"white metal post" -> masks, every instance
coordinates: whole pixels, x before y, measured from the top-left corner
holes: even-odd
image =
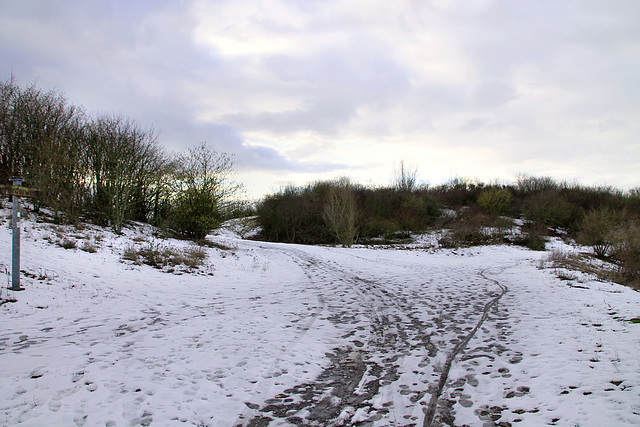
[[[16,195],[13,195],[12,226],[12,286],[9,290],[17,291],[24,290],[20,286],[20,229],[19,224],[20,216],[19,203],[20,197]],[[10,179],[14,186],[21,186],[23,179],[22,177],[13,177]]]

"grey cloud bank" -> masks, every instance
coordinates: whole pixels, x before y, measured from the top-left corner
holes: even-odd
[[[83,105],[92,113],[115,112],[156,127],[162,143],[170,150],[180,150],[206,140],[212,147],[234,154],[239,171],[251,194],[259,197],[279,182],[308,180],[346,175],[361,182],[388,183],[394,162],[403,159],[416,165],[422,180],[436,184],[454,175],[510,180],[520,172],[626,188],[640,185],[640,127],[640,3],[633,1],[462,1],[388,2],[352,1],[126,1],[0,0],[0,78],[7,79],[13,74],[23,83],[37,82],[41,88],[63,91],[72,103]]]

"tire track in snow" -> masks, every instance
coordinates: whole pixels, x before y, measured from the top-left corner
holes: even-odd
[[[327,355],[332,363],[314,382],[294,387],[277,396],[297,395],[296,401],[268,399],[260,412],[269,413],[281,419],[294,410],[304,415],[306,425],[344,425],[354,414],[355,410],[362,407],[375,396],[382,384],[398,381],[398,359],[405,357],[396,348],[401,347],[405,353],[416,344],[409,341],[417,335],[422,348],[432,357],[437,349],[431,344],[428,336],[419,333],[423,328],[418,319],[413,318],[408,311],[409,304],[379,286],[376,282],[359,277],[336,266],[331,266],[319,258],[300,249],[288,248],[283,253],[289,256],[304,270],[308,278],[326,291],[339,296],[334,305],[328,305],[328,321],[349,329],[342,339],[351,338],[351,344],[334,349],[333,353]],[[271,418],[261,415],[251,419],[247,425],[256,426],[268,424]],[[368,354],[375,354],[378,360],[363,360]],[[413,326],[415,330],[411,331],[404,324]]]
[[[488,278],[485,274],[485,269],[478,274],[486,280],[494,283],[501,289],[501,293],[486,304],[481,317],[474,328],[470,332],[462,341],[457,344],[447,357],[444,368],[439,380],[436,393],[432,394],[429,405],[427,409],[423,425],[425,427],[432,427],[438,407],[438,401],[447,382],[450,369],[456,356],[465,348],[487,318],[490,310],[508,291],[507,287],[501,284],[496,279]]]
[[[332,353],[327,353],[329,364],[315,380],[299,384],[284,390],[260,405],[252,404],[251,410],[233,426],[300,425],[316,426],[377,425],[415,426],[424,423],[428,412],[432,422],[438,412],[438,401],[447,382],[448,373],[455,358],[465,347],[487,317],[489,311],[506,292],[506,287],[476,271],[457,271],[453,277],[445,267],[430,271],[427,277],[412,264],[399,265],[387,260],[361,258],[363,263],[385,264],[389,266],[389,275],[369,277],[365,266],[360,274],[332,256],[327,257],[292,246],[276,249],[297,263],[312,282],[313,289],[326,295],[325,311],[312,319],[307,333],[318,317],[345,331]],[[492,284],[497,284],[501,292],[491,291]],[[433,400],[434,410],[428,411]],[[349,253],[349,258],[360,258]]]
[[[436,373],[438,346],[430,341],[434,332],[445,346],[446,335],[456,330],[456,319],[442,313],[450,306],[447,302],[441,307],[430,299],[386,278],[384,283],[363,278],[354,273],[301,250],[290,248],[284,253],[292,257],[318,285],[335,297],[334,305],[328,305],[329,320],[347,330],[342,339],[350,338],[328,355],[332,363],[315,382],[294,387],[278,395],[286,400],[269,399],[259,412],[272,414],[281,420],[297,410],[296,419],[314,423],[304,425],[344,425],[357,419],[373,422],[384,418],[395,424],[421,419],[422,410],[414,408],[425,405],[424,397],[431,392],[432,378]],[[271,418],[262,415],[251,419],[248,425],[265,425]],[[425,321],[419,317],[426,312],[433,317],[439,312],[438,318]],[[406,375],[421,375],[422,381],[408,380]],[[304,395],[301,402],[293,402],[292,395]],[[380,405],[382,397],[388,401]],[[445,292],[445,299],[451,297]]]
[[[447,332],[458,330],[455,325],[464,317],[464,313],[452,318],[449,312],[451,308],[446,302],[451,295],[445,295],[445,306],[440,311],[438,318],[434,318],[437,329],[425,337],[427,341],[423,341],[424,349],[428,351],[430,357],[423,359],[423,371],[441,372],[436,386],[430,383],[428,388],[415,394],[419,397],[410,400],[414,405],[423,404],[427,407],[422,410],[426,416],[423,420],[424,425],[431,425],[437,408],[438,401],[447,382],[448,374],[455,358],[467,345],[487,318],[490,310],[504,295],[508,289],[497,281],[485,276],[485,269],[474,275],[498,286],[500,290],[499,294],[491,297],[490,301],[484,304],[481,309],[477,309],[470,314],[481,313],[481,316],[473,328],[469,326],[465,330],[472,329],[464,336],[458,336],[458,342],[450,353],[446,354],[446,360],[442,361],[440,357],[433,358],[439,350],[446,350],[446,343],[442,340],[437,341],[437,348],[430,340],[431,335],[442,339]],[[375,300],[380,301],[386,300],[390,304],[385,304],[387,308],[393,306],[398,310],[393,314],[401,313],[413,323],[413,328],[424,329],[426,324],[420,321],[404,308],[407,306],[402,304],[404,295],[390,293],[385,287],[388,283],[381,283],[363,278],[339,268],[331,267],[337,277],[352,283],[355,291],[361,293],[360,285],[366,285],[366,291],[375,291]],[[401,411],[396,418],[389,421],[403,425],[418,425],[413,423],[405,424],[408,420],[419,421],[414,417],[410,417]],[[392,322],[394,326],[399,326],[404,322],[396,315],[393,319],[385,314],[382,321],[386,329]],[[402,353],[405,346],[398,342],[395,349],[397,353],[393,360],[400,360],[406,357],[416,357]],[[401,389],[401,394],[410,390],[407,383],[403,383],[397,375],[394,380]],[[383,260],[376,260],[376,262],[386,264],[390,267],[398,267],[394,263]],[[421,399],[427,394],[431,395],[428,407]],[[372,262],[369,259],[350,254],[354,258],[359,258],[366,262]],[[425,362],[437,365],[428,368],[424,367]],[[365,423],[373,421],[377,421],[375,417],[367,419]],[[455,311],[459,306],[457,302],[452,305]],[[423,373],[422,377],[430,379],[428,374]],[[376,351],[386,351],[377,347]],[[406,334],[407,330],[403,328],[402,332]],[[404,341],[406,345],[410,345],[408,341]],[[359,419],[358,425],[363,421]]]

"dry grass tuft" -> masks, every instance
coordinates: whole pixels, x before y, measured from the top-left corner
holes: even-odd
[[[192,269],[196,269],[203,265],[206,258],[206,250],[198,246],[190,247],[182,249],[170,247],[165,245],[150,243],[141,247],[137,247],[133,245],[128,246],[123,253],[122,258],[124,260],[133,262],[139,265],[143,264],[151,266],[158,269],[164,269],[168,267],[174,267],[182,265]]]

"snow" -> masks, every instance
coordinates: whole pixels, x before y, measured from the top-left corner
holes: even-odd
[[[127,248],[158,245],[177,249],[191,247],[189,242],[155,236],[151,227],[139,225],[117,235],[92,225],[82,229],[41,223],[31,216],[22,221],[22,283],[26,290],[13,293],[3,285],[0,297],[18,300],[0,305],[0,391],[1,425],[48,426],[88,425],[228,426],[247,425],[259,417],[272,419],[271,425],[293,425],[303,419],[311,425],[422,425],[432,405],[437,419],[455,418],[455,425],[570,425],[591,426],[640,425],[640,325],[628,321],[640,316],[640,292],[582,274],[577,281],[560,280],[551,268],[542,268],[547,254],[507,245],[451,250],[437,249],[432,235],[400,248],[301,246],[243,240],[232,226],[208,236],[221,247],[205,247],[207,257],[202,267],[163,269],[122,260]],[[0,212],[0,266],[9,285],[11,260],[10,210],[6,204]],[[65,249],[56,244],[65,238],[79,241],[77,249]],[[478,325],[477,330],[458,354],[453,351]],[[87,241],[97,250],[93,253],[80,250]],[[446,380],[439,395],[438,381]]]

